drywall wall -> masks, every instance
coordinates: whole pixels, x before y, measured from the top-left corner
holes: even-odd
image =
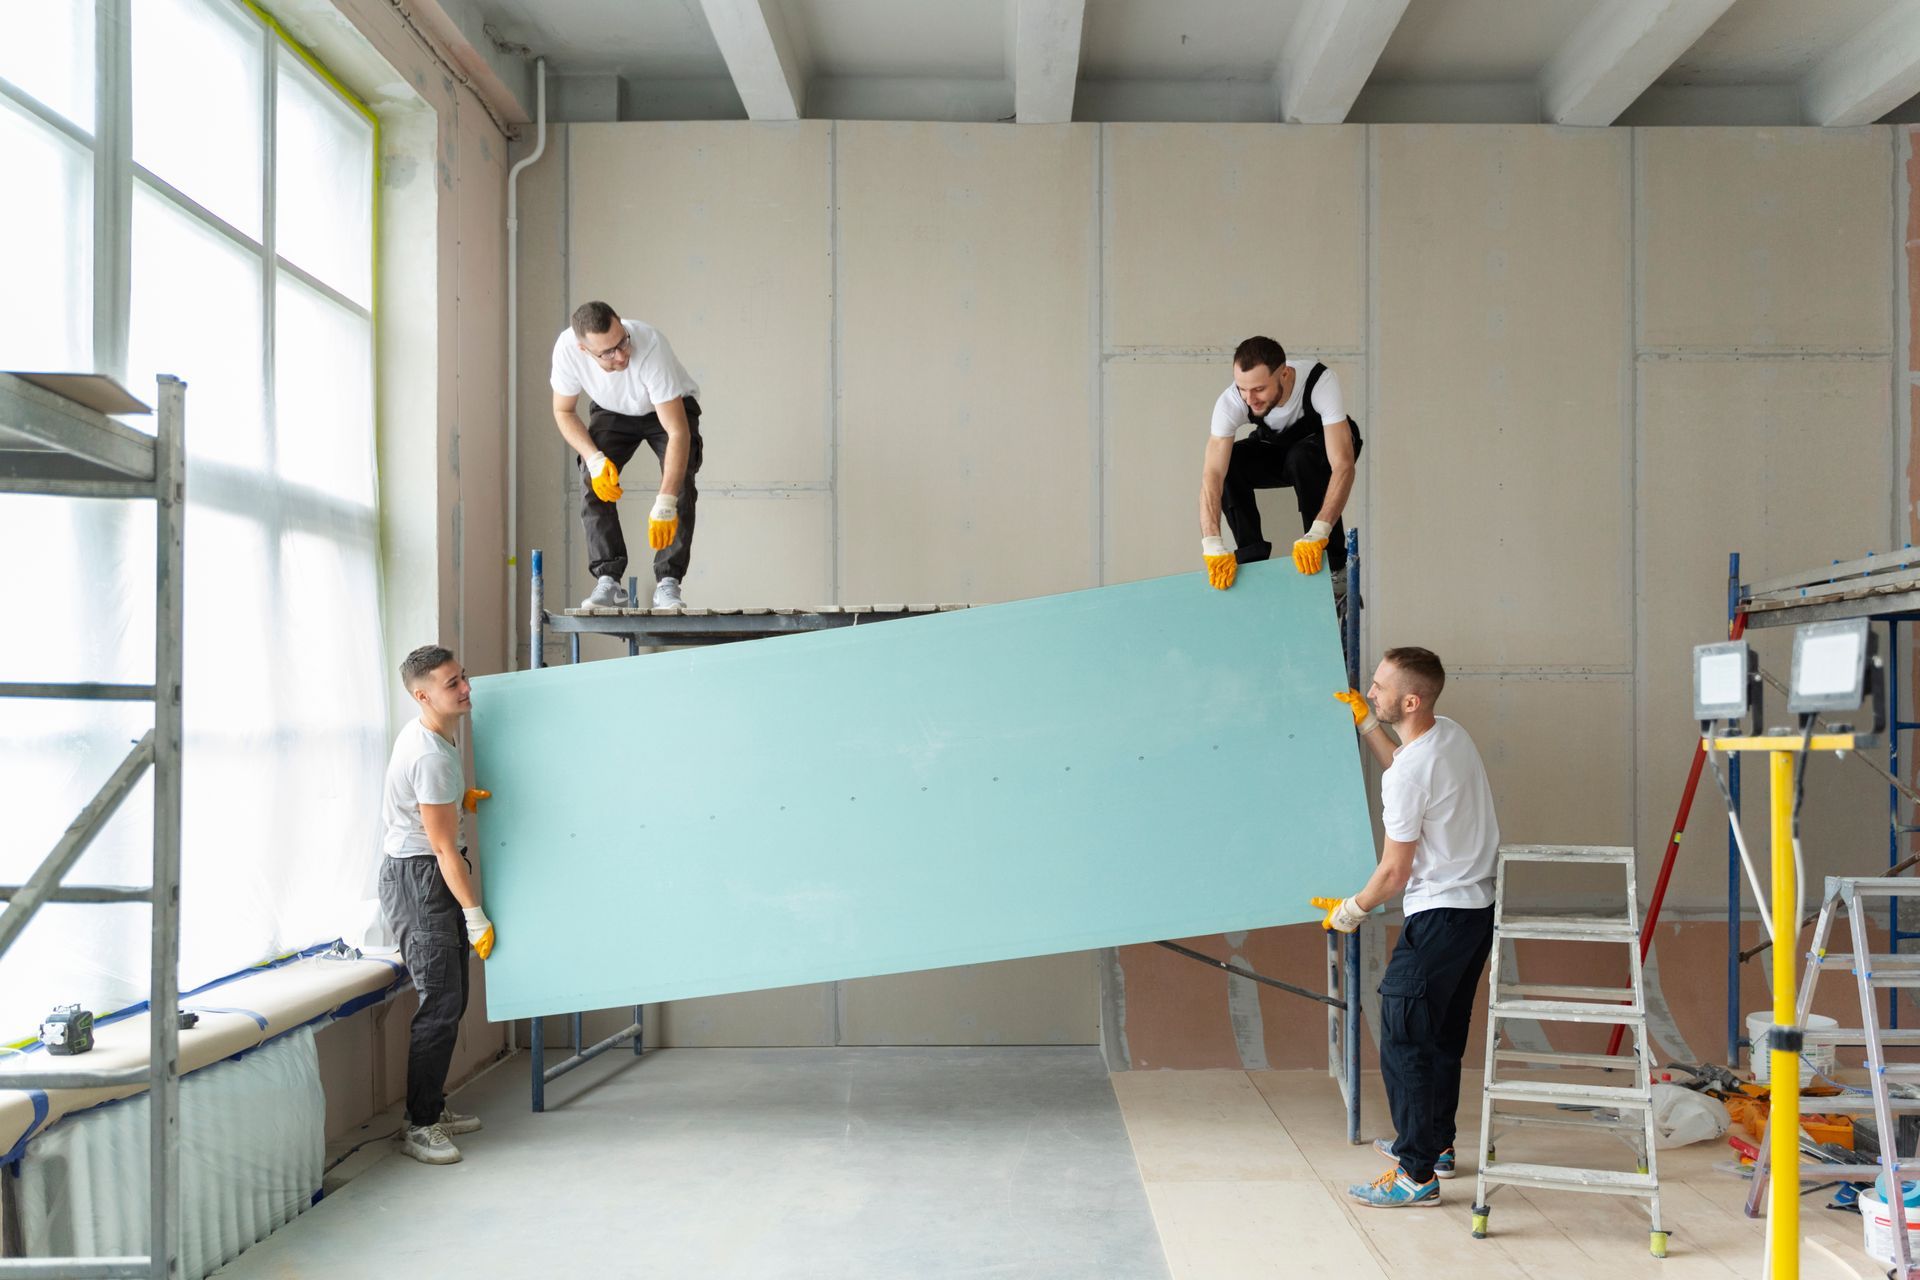
[[[1455,673],[1444,705],[1481,741],[1509,840],[1636,843],[1644,893],[1657,868],[1692,746],[1684,709],[1689,647],[1723,634],[1726,553],[1740,550],[1749,579],[1859,554],[1910,537],[1908,345],[1911,328],[1899,232],[1908,225],[1907,137],[1893,129],[1562,129],[1540,126],[959,125],[811,123],[576,126],[532,187],[543,231],[522,241],[523,475],[559,447],[546,423],[545,354],[573,301],[632,288],[714,397],[747,391],[726,413],[780,417],[753,485],[711,508],[689,594],[715,604],[951,598],[986,600],[1195,569],[1194,501],[1209,404],[1227,382],[1231,345],[1258,329],[1335,368],[1367,440],[1349,516],[1362,533],[1365,651],[1414,642],[1437,648]],[[1128,949],[1103,964],[1108,1041],[1165,1047],[1170,1026],[1194,1031],[1188,1051],[1135,1057],[1198,1066],[1244,1059],[1256,1041],[1273,1066],[1318,1058],[1317,1017],[1272,1016],[1261,1040],[1220,975]],[[1875,866],[1886,854],[1885,794],[1864,770],[1826,761],[1806,819],[1815,873]],[[1724,818],[1705,791],[1667,901],[1678,956],[1710,953],[1725,899]],[[522,495],[521,526],[579,555],[568,476],[552,474]],[[1293,981],[1320,982],[1318,933],[1205,941],[1270,963]],[[819,1044],[848,1034],[849,994],[799,990],[788,1013]],[[869,1025],[925,1037],[925,1006],[959,998],[935,973],[903,983],[899,1014]],[[700,1042],[752,1042],[782,998],[770,992],[739,1020],[699,1012]],[[1718,1042],[1717,979],[1674,1002],[1699,1044]],[[690,214],[705,190],[667,198],[654,172],[726,188],[740,207]],[[1078,964],[1048,978],[1064,1020],[1091,989]],[[1600,886],[1575,874],[1534,895],[1574,899]],[[584,593],[583,567],[549,560],[570,599]],[[808,520],[760,516],[776,502],[810,505]],[[1276,529],[1295,517],[1284,493],[1265,504]]]

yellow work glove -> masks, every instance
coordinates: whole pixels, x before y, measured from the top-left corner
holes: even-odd
[[[479,801],[490,798],[492,792],[482,789],[469,789],[465,792],[462,802],[462,806],[467,813],[472,814],[476,813]]]
[[[1225,590],[1233,585],[1237,572],[1237,561],[1235,555],[1226,549],[1223,539],[1215,537],[1203,537],[1203,556],[1209,583],[1214,589]]]
[[[673,542],[677,532],[677,496],[662,493],[657,496],[649,516],[648,527],[649,547],[656,551],[663,550]]]
[[[1352,898],[1313,897],[1309,901],[1313,907],[1327,911],[1322,925],[1324,930],[1351,933],[1355,931],[1367,915],[1366,911],[1358,907]]]
[[[1308,575],[1317,574],[1322,567],[1324,555],[1332,529],[1330,523],[1316,519],[1305,534],[1293,544],[1293,559],[1298,572]]]
[[[597,452],[585,460],[585,464],[595,496],[605,503],[616,502],[622,495],[617,467],[603,452]]]
[[[462,908],[471,945],[483,961],[488,958],[495,944],[494,928],[481,906]]]
[[[1378,727],[1378,721],[1367,699],[1357,691],[1350,689],[1333,694],[1335,699],[1347,705],[1355,721],[1357,730],[1363,735],[1371,732]]]

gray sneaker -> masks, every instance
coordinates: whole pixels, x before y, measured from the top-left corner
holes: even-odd
[[[582,603],[581,608],[622,607],[628,605],[628,596],[625,588],[614,576],[600,575],[592,592]]]
[[[451,1141],[440,1123],[425,1126],[408,1126],[400,1136],[400,1148],[403,1153],[423,1163],[441,1165],[459,1162],[462,1158],[460,1151]]]
[[[675,608],[684,607],[679,579],[672,577],[662,577],[657,581],[653,596],[653,608]]]
[[[444,1106],[436,1124],[448,1135],[463,1135],[481,1130],[484,1126],[478,1116],[456,1113],[448,1106]]]

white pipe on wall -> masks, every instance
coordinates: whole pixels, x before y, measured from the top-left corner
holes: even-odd
[[[506,499],[506,633],[508,640],[506,663],[508,671],[517,669],[517,539],[518,372],[517,343],[517,181],[522,171],[539,160],[545,150],[545,58],[536,59],[536,148],[511,167],[507,181],[507,203],[506,324],[508,344],[507,360]]]

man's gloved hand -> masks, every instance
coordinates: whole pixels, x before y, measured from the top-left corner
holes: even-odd
[[[1326,911],[1322,929],[1346,933],[1353,933],[1366,918],[1367,912],[1359,907],[1352,898],[1312,897],[1309,902],[1312,906]]]
[[[1378,727],[1379,722],[1366,698],[1356,690],[1349,690],[1334,693],[1335,699],[1347,705],[1354,718],[1358,732],[1364,735],[1371,732]]]
[[[472,947],[484,962],[488,957],[495,944],[495,936],[493,927],[481,906],[463,907],[463,914]]]
[[[1333,528],[1327,521],[1315,520],[1305,534],[1293,544],[1293,559],[1298,572],[1308,575],[1317,574],[1322,567],[1324,554]]]
[[[1203,557],[1210,586],[1223,591],[1233,586],[1237,573],[1237,561],[1235,555],[1227,550],[1222,537],[1203,537]]]
[[[483,789],[468,789],[463,796],[462,807],[468,814],[476,814],[479,801],[491,798],[491,792]]]
[[[649,516],[648,529],[649,547],[656,551],[664,549],[672,543],[677,533],[677,496],[662,493],[657,496]]]
[[[610,503],[618,500],[622,495],[617,468],[603,452],[597,452],[584,461],[593,491],[601,501]]]

